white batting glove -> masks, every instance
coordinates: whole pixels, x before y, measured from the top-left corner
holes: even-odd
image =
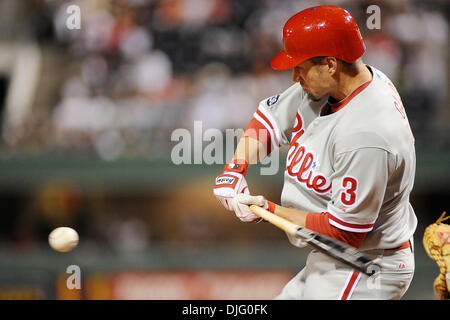
[[[253,204],[260,206],[266,209],[268,208],[267,200],[262,196],[252,196],[249,194],[242,193],[237,195],[232,200],[232,207],[237,217],[243,222],[260,222],[262,219],[251,211],[249,206]]]
[[[252,196],[248,194],[238,194],[232,201],[232,205],[236,214],[241,221],[246,222],[259,222],[264,220],[258,216],[251,211],[249,205],[256,205],[261,207],[269,212],[274,213],[275,209],[275,205],[273,202],[269,201],[263,196],[259,195],[260,196]]]
[[[222,204],[226,209],[232,211],[233,209],[231,201],[238,194],[244,193],[245,194],[249,194],[248,186],[245,177],[246,171],[247,173],[248,163],[244,160],[233,160],[232,162],[226,165],[223,171],[216,179],[214,188],[213,192],[216,197]]]

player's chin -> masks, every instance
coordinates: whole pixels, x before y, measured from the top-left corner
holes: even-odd
[[[317,101],[321,100],[321,97],[317,97],[317,96],[313,94],[308,92],[307,95],[309,99],[313,101]]]
[[[307,95],[307,97],[311,100],[315,101],[319,101],[322,97],[320,97],[315,93],[311,92],[311,91],[308,86],[302,85],[303,92],[304,91]]]

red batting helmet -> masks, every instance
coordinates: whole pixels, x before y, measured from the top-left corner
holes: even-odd
[[[350,63],[361,57],[365,51],[365,46],[357,24],[348,11],[336,6],[324,6],[326,5],[309,8],[301,11],[290,18],[286,23],[283,29],[283,38],[284,50],[272,59],[271,64],[272,68],[279,70],[285,70],[290,69],[310,58],[320,56],[332,56]]]

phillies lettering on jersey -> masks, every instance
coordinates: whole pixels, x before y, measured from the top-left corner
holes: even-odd
[[[297,140],[300,135],[295,135],[290,147],[287,158],[287,165],[286,170],[289,175],[296,178],[298,182],[308,189],[318,193],[326,193],[331,191],[331,180],[318,171],[316,170],[317,166],[317,156],[315,157],[313,153],[307,150],[307,146],[298,144]]]

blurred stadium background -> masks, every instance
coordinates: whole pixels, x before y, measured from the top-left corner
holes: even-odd
[[[364,59],[390,76],[401,93],[416,139],[417,151],[417,176],[411,200],[419,220],[416,236],[416,275],[404,299],[434,299],[432,283],[438,272],[437,265],[425,255],[421,241],[424,228],[448,208],[450,171],[449,53],[449,2],[445,0],[360,1],[222,0],[83,0],[76,1],[43,0],[0,0],[0,299],[271,299],[304,264],[308,249],[298,249],[291,246],[282,232],[269,224],[243,224],[222,208],[212,194],[213,180],[222,170],[222,164],[174,165],[170,158],[172,147],[171,134],[176,127],[192,130],[194,120],[202,120],[203,128],[245,128],[260,99],[279,93],[290,84],[290,73],[270,70],[269,59],[281,49],[281,28],[290,15],[307,7],[320,4],[336,4],[348,9],[358,21],[368,49]],[[80,244],[74,251],[64,254],[53,252],[47,244],[48,233],[57,226],[72,226],[80,235]],[[260,177],[258,167],[251,167],[248,179],[251,190],[279,202],[282,184],[282,169],[277,175]],[[366,8],[372,4],[381,7],[381,29],[368,30]],[[68,290],[66,268],[76,264],[81,270],[81,290]],[[81,29],[67,29],[67,7],[74,4],[81,8]],[[283,151],[279,159],[283,168]]]

